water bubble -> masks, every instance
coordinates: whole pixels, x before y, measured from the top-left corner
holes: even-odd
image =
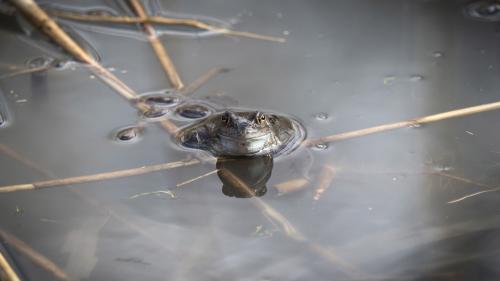
[[[90,80],[91,79],[95,79],[95,75],[89,75]]]
[[[28,67],[33,69],[38,68],[44,68],[49,67],[54,60],[53,58],[46,57],[40,56],[42,57],[38,57],[28,60],[26,63]]]
[[[326,150],[328,148],[328,144],[324,143],[320,143],[313,146],[315,147],[312,147],[316,150]]]
[[[116,71],[116,68],[114,67],[110,67],[107,69],[111,72],[112,72]]]
[[[55,60],[53,63],[54,68],[58,70],[62,70],[67,68],[71,63],[71,61],[67,60]],[[73,66],[72,69],[73,70],[75,70],[77,68]]]
[[[383,83],[385,85],[390,85],[394,83],[396,79],[396,77],[394,76],[386,76],[385,78],[384,76]]]
[[[327,113],[321,112],[322,113],[318,113],[315,115],[315,119],[320,120],[326,120],[330,117],[329,116]]]
[[[423,76],[419,75],[413,75],[410,77],[410,81],[413,82],[418,82],[422,80],[423,80]]]
[[[290,35],[290,31],[286,30],[284,30],[283,33],[283,35],[287,36]]]
[[[158,119],[163,117],[169,112],[166,110],[164,110],[157,108],[154,107],[148,110],[143,113],[143,116],[148,119]]]
[[[464,11],[466,15],[470,17],[478,20],[487,21],[500,21],[500,3],[495,0],[485,0],[481,1],[476,1],[469,4],[465,7]]]
[[[213,110],[206,106],[201,104],[186,104],[176,109],[176,113],[180,116],[190,119],[198,119],[206,117],[210,115],[213,111]]]
[[[128,127],[122,128],[118,130],[117,131],[115,135],[115,139],[122,142],[130,142],[138,139],[142,134],[144,130],[142,127],[130,126]]]
[[[162,108],[166,108],[171,107],[178,105],[181,101],[180,97],[175,96],[159,94],[155,94],[157,95],[148,95],[141,98],[145,103],[151,106]]]
[[[120,72],[123,74],[125,74],[129,71],[125,70],[122,70]]]
[[[439,58],[443,57],[443,53],[441,52],[434,52],[433,55],[434,58]]]

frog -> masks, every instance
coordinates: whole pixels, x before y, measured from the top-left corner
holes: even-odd
[[[186,148],[202,150],[206,151],[217,157],[232,156],[253,156],[266,155],[277,156],[293,150],[305,139],[305,132],[301,124],[294,118],[280,114],[255,110],[243,110],[231,109],[216,113],[197,123],[193,124],[181,129],[176,138],[179,143]]]

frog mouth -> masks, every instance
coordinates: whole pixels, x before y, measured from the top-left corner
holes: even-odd
[[[220,143],[224,150],[232,154],[254,154],[263,151],[266,147],[269,141],[270,134],[265,134],[252,137],[237,137],[218,134]]]

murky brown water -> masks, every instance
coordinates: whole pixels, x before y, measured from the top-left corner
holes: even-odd
[[[298,150],[274,160],[265,195],[256,200],[225,196],[238,192],[223,190],[214,161],[142,175],[88,183],[0,194],[0,229],[15,235],[55,263],[77,280],[499,280],[499,192],[484,193],[452,204],[446,202],[499,186],[500,135],[496,127],[500,113],[495,111]],[[184,0],[150,4],[158,14],[193,17],[234,29],[287,38],[286,44],[217,35],[184,28],[162,28],[162,40],[187,85],[214,67],[226,68],[189,97],[226,107],[241,107],[279,112],[296,117],[305,126],[309,139],[496,101],[500,87],[500,22],[467,16],[463,9],[469,1],[353,1],[198,1]],[[50,179],[87,175],[182,160],[201,155],[180,149],[159,126],[144,119],[133,107],[82,65],[60,62],[70,57],[35,32],[28,37],[25,24],[3,15],[0,33],[0,108],[3,123],[0,127],[0,186]],[[62,21],[82,45],[107,68],[139,93],[156,92],[169,88],[169,82],[146,39],[136,26],[96,24]],[[4,242],[0,250],[10,256],[25,280],[51,280],[55,278]],[[119,14],[130,14],[129,8],[111,1],[72,1],[66,9],[106,9]],[[130,126],[140,126],[134,141],[117,141],[115,133]],[[45,64],[43,57],[55,66],[46,71],[10,76],[17,71]],[[256,164],[255,173],[269,162]],[[199,180],[184,182],[209,172]],[[60,1],[42,2],[47,6]]]

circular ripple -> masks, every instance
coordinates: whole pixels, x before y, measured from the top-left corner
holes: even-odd
[[[174,95],[162,94],[150,94],[152,95],[148,95],[141,97],[142,101],[151,106],[163,108],[168,108],[173,107],[178,105],[182,102],[181,98]]]

